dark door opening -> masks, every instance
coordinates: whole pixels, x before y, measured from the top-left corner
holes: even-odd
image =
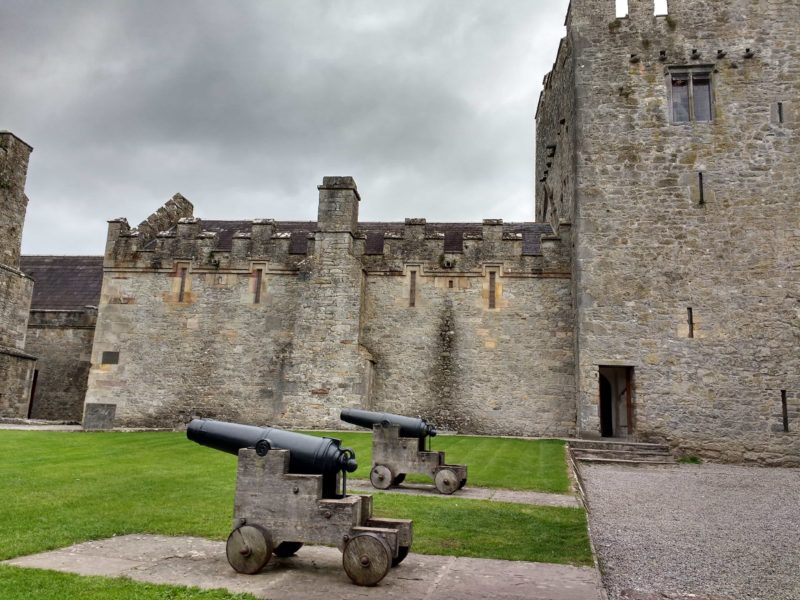
[[[611,384],[605,375],[600,373],[600,411],[601,437],[613,437],[614,433],[613,420],[612,389]]]
[[[33,374],[30,397],[29,401],[27,417],[29,419],[32,417],[34,405],[34,402],[39,371],[36,369]]]
[[[602,437],[620,437],[625,438],[633,435],[634,429],[633,394],[633,367],[621,366],[599,366],[599,404],[600,432]]]

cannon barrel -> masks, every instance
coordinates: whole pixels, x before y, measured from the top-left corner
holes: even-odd
[[[315,474],[330,475],[341,471],[354,472],[358,467],[352,450],[340,447],[341,442],[337,439],[319,437],[268,427],[262,427],[204,419],[193,419],[187,427],[187,438],[199,444],[235,455],[243,448],[255,448],[260,455],[264,455],[270,449],[284,449],[290,451],[289,472],[297,474]]]
[[[357,409],[342,409],[340,416],[341,420],[352,424],[370,429],[376,424],[382,424],[395,425],[399,426],[399,435],[402,437],[410,437],[423,439],[429,436],[432,437],[436,435],[436,430],[434,426],[427,423],[426,419],[409,417],[381,412],[375,412]]]

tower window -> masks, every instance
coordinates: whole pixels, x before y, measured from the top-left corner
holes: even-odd
[[[789,421],[787,399],[787,394],[786,390],[781,390],[782,419],[783,429],[784,432],[789,432]]]
[[[698,182],[699,200],[699,204],[701,205],[705,204],[705,200],[704,179],[703,172],[698,172]]]
[[[256,269],[255,272],[254,295],[254,303],[259,304],[261,300],[261,291],[263,276],[263,269]]]
[[[119,364],[119,352],[111,351],[104,351],[101,355],[101,364],[106,365],[114,365]]]
[[[179,293],[178,298],[178,302],[185,302],[186,281],[188,269],[186,267],[182,267],[179,272],[180,282]]]
[[[713,110],[711,83],[711,72],[709,68],[693,68],[683,67],[669,72],[669,83],[671,106],[671,119],[673,123],[696,122],[712,122]]]

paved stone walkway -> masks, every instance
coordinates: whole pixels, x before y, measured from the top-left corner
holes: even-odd
[[[355,598],[380,598],[384,600],[414,600],[456,598],[467,600],[489,598],[507,600],[597,600],[601,597],[594,568],[536,563],[411,554],[374,588],[364,588],[352,584],[342,568],[342,557],[337,549],[318,546],[305,546],[293,558],[272,560],[262,572],[256,575],[236,574],[227,563],[224,543],[200,538],[144,535],[128,535],[80,544],[63,549],[6,561],[9,565],[69,572],[83,575],[122,576],[144,582],[227,589],[234,592],[248,592],[258,597],[291,600],[333,600]]]
[[[425,484],[405,483],[398,487],[393,487],[386,490],[376,490],[368,480],[348,479],[347,484],[348,492],[353,491],[376,493],[388,493],[432,496],[445,499],[449,498],[485,500],[526,504],[563,507],[581,507],[580,501],[574,495],[500,489],[465,487],[451,495],[440,494],[432,484]]]

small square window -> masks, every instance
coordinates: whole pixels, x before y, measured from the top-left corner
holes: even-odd
[[[670,103],[671,119],[673,123],[698,122],[709,122],[713,120],[713,104],[711,80],[711,69],[707,67],[683,67],[668,70],[668,83],[670,95]]]
[[[101,364],[119,364],[119,352],[103,351],[101,358]]]

